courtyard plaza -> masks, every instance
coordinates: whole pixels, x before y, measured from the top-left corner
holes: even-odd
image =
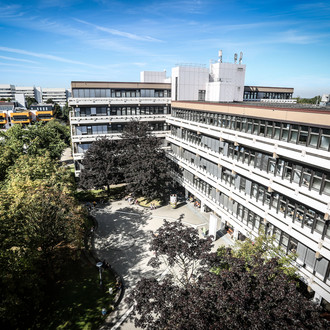
[[[124,288],[124,293],[123,298],[115,310],[107,316],[105,324],[100,329],[136,329],[128,317],[132,307],[126,304],[125,299],[136,284],[142,277],[155,277],[160,279],[168,273],[165,265],[156,270],[147,265],[149,260],[153,256],[153,252],[149,250],[149,245],[157,229],[163,225],[164,219],[171,221],[181,219],[184,224],[198,229],[201,238],[202,237],[203,227],[208,228],[209,218],[209,214],[201,212],[200,209],[194,207],[192,203],[188,202],[180,205],[174,209],[169,205],[163,206],[153,210],[136,205],[130,205],[128,201],[124,200],[111,202],[111,205],[100,205],[92,210],[92,214],[97,221],[98,226],[94,233],[93,246],[95,254],[100,260],[104,260],[121,276]],[[228,234],[224,234],[219,238],[215,240],[213,250],[216,250],[220,245],[231,246],[233,243]]]

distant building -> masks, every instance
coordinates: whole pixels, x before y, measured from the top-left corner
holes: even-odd
[[[274,103],[296,103],[296,100],[293,100],[292,97],[294,92],[294,88],[278,87],[274,87],[254,86],[244,86],[244,101],[256,101]]]
[[[68,99],[71,95],[70,91],[64,88],[45,88],[30,86],[18,86],[6,84],[0,84],[0,99],[6,99],[6,102],[9,98],[12,101],[18,101],[24,108],[26,105],[22,103],[22,97],[17,95],[24,95],[25,99],[28,97],[36,99],[37,103],[45,102],[50,99],[52,99],[54,103],[58,103],[62,107],[66,105]]]
[[[45,103],[50,99],[55,103],[59,104],[62,108],[66,104],[70,95],[70,93],[67,89],[63,88],[42,88],[42,102]]]
[[[11,100],[15,98],[15,87],[14,85],[6,84],[0,84],[0,100],[3,99],[11,99]]]

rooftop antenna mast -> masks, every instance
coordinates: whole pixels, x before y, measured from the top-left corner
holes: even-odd
[[[219,59],[218,57],[218,62],[221,63],[222,63],[222,50],[219,50],[218,55]]]
[[[241,51],[240,53],[239,64],[242,64],[243,52]]]

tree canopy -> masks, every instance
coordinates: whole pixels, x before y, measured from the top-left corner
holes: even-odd
[[[222,248],[220,253],[194,253],[185,247],[185,243],[192,233],[190,228],[185,229],[179,224],[171,224],[174,228],[178,225],[182,236],[188,238],[182,239],[177,236],[178,230],[169,230],[169,224],[165,223],[151,244],[151,249],[156,250],[156,259],[159,252],[171,259],[197,257],[204,266],[198,268],[196,275],[189,278],[184,285],[173,276],[168,276],[159,281],[155,278],[142,279],[137,285],[128,299],[129,303],[134,303],[133,317],[135,322],[135,326],[148,329],[246,329],[326,329],[329,323],[320,317],[318,308],[298,292],[294,281],[284,273],[279,265],[278,258],[265,259],[259,254],[249,257],[235,255],[231,249]],[[160,264],[151,262],[151,265],[158,266]],[[185,279],[185,271],[181,275]]]
[[[143,196],[150,200],[157,198],[166,199],[169,195],[171,191],[173,182],[172,171],[178,170],[177,166],[166,156],[165,151],[161,146],[162,141],[153,134],[149,128],[148,123],[144,122],[137,122],[133,121],[126,125],[123,132],[121,143],[124,154],[125,163],[124,170],[125,180],[128,192],[138,196]]]
[[[83,167],[80,174],[80,179],[79,183],[82,188],[87,189],[91,189],[95,188],[102,189],[106,188],[109,195],[110,193],[110,185],[116,184],[122,182],[122,170],[121,165],[123,160],[121,157],[122,153],[118,141],[117,141],[104,138],[94,141],[87,151],[82,162]]]
[[[18,125],[1,134],[0,144],[2,151],[0,158],[0,196],[1,200],[0,207],[0,326],[4,329],[30,328],[39,312],[47,293],[47,282],[56,280],[56,275],[63,262],[61,255],[64,248],[70,247],[70,251],[77,251],[81,248],[84,228],[85,214],[82,208],[75,201],[72,194],[73,186],[72,175],[67,168],[60,166],[58,159],[68,142],[67,129],[62,124],[55,122],[50,122],[45,125],[41,123],[24,129]]]
[[[25,154],[33,156],[40,156],[47,153],[51,159],[59,159],[64,149],[69,146],[70,134],[67,127],[56,121],[51,121],[45,124],[43,123],[37,123],[34,125],[24,128],[19,125],[15,125],[6,131],[4,132],[0,132],[0,146],[2,153],[0,159],[0,181],[4,180],[9,167],[13,165],[20,156]]]

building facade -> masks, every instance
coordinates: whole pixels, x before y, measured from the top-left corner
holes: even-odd
[[[169,129],[166,119],[170,114],[171,110],[171,84],[167,83],[147,83],[133,82],[129,83],[113,82],[72,82],[72,98],[69,99],[69,105],[73,107],[70,117],[73,156],[75,164],[76,176],[79,175],[81,168],[81,161],[84,155],[91,143],[101,137],[106,137],[112,139],[119,139],[125,125],[132,120],[143,121],[147,121],[154,133],[159,137],[164,139]]]
[[[46,104],[42,105],[31,106],[31,109],[28,110],[24,108],[20,108],[16,102],[4,102],[0,101],[0,130],[6,130],[10,128],[15,124],[31,125],[33,122],[40,121],[48,121],[55,118],[54,115],[54,110],[53,105]]]
[[[296,100],[293,100],[292,97],[294,92],[294,88],[278,87],[253,86],[244,86],[244,101],[253,101],[281,103],[296,103]]]
[[[309,288],[315,292],[314,299],[319,302],[323,299],[330,302],[330,227],[329,222],[330,202],[330,112],[326,111],[259,106],[198,102],[172,102],[172,112],[167,121],[171,128],[171,133],[166,137],[171,146],[170,157],[179,164],[183,171],[177,181],[186,189],[186,197],[192,195],[198,200],[203,211],[211,211],[210,222],[216,218],[217,229],[226,229],[235,239],[250,235],[257,236],[261,228],[268,234],[275,235],[277,243],[286,251],[295,251],[298,255],[296,266],[303,280]]]
[[[64,88],[42,88],[42,102],[45,103],[50,99],[55,103],[59,104],[61,107],[65,106],[67,102],[69,97],[71,96],[70,93],[71,92]]]

